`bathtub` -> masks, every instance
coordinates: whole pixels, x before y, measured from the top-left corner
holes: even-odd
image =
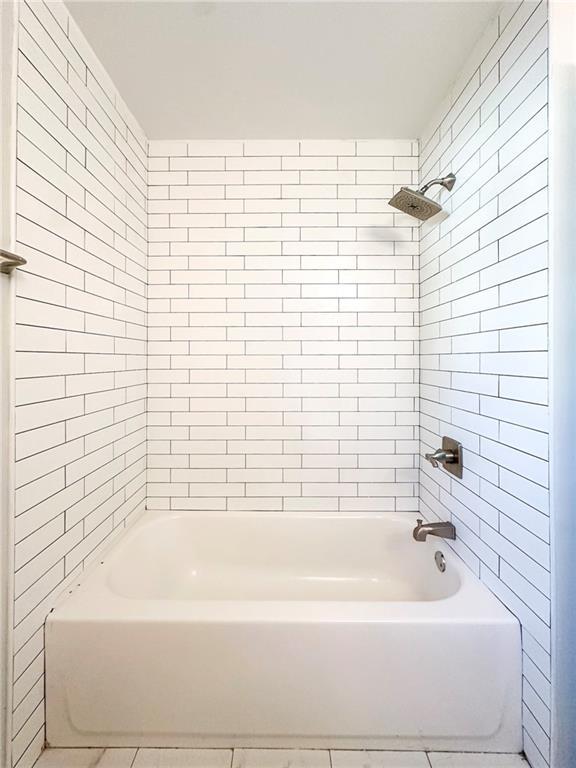
[[[49,616],[46,626],[47,739],[52,746],[209,746],[326,747],[516,752],[521,750],[520,703],[521,657],[519,623],[455,556],[443,540],[431,537],[423,544],[411,538],[416,515],[349,516],[167,512],[148,512],[97,562]],[[441,550],[447,566],[441,573],[434,557]]]

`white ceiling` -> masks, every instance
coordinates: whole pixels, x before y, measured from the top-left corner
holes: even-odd
[[[195,2],[68,0],[67,5],[149,138],[385,138],[417,137],[456,77],[471,50],[500,5],[492,0],[433,2]]]

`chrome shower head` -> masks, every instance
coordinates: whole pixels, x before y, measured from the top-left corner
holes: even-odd
[[[399,192],[395,194],[389,202],[390,205],[420,220],[425,221],[441,211],[442,207],[439,203],[426,197],[425,193],[432,185],[440,185],[450,191],[453,187],[457,178],[451,173],[446,176],[438,179],[435,179],[425,184],[418,190],[413,190],[406,187],[402,187]]]

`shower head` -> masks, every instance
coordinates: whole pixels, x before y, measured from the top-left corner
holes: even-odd
[[[442,210],[442,206],[437,203],[418,191],[403,186],[397,194],[388,203],[397,209],[418,219],[424,221],[430,218]]]
[[[453,187],[457,178],[451,173],[446,176],[438,179],[435,179],[425,184],[418,190],[413,190],[406,187],[402,187],[399,192],[395,194],[389,202],[390,205],[420,220],[425,221],[441,211],[442,207],[439,203],[425,196],[426,191],[433,185],[440,185],[450,191]]]

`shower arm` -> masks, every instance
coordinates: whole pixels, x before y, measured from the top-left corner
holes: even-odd
[[[429,188],[435,185],[440,185],[449,191],[453,188],[456,180],[455,174],[451,173],[446,176],[441,178],[435,179],[422,185],[418,190],[420,194],[425,194]]]

